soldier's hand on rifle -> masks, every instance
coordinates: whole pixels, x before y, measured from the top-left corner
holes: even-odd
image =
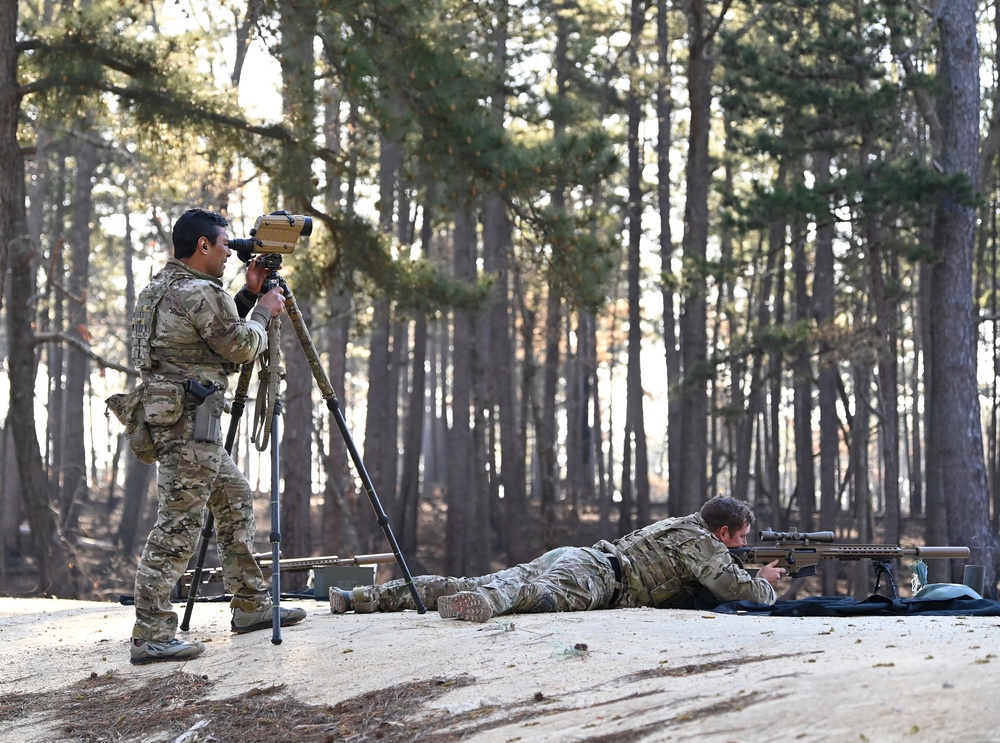
[[[775,588],[780,578],[787,572],[785,568],[777,567],[778,561],[774,560],[758,570],[757,577],[764,579]]]

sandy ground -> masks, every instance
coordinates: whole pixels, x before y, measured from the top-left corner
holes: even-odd
[[[439,729],[462,733],[451,739],[490,743],[661,741],[1000,741],[1000,617],[934,617],[788,618],[717,615],[708,612],[637,609],[497,618],[483,625],[441,619],[435,612],[333,616],[324,602],[296,602],[310,614],[301,625],[284,628],[280,644],[272,644],[270,630],[239,636],[230,634],[226,604],[197,603],[188,635],[208,643],[205,655],[189,662],[131,666],[127,657],[132,609],[115,604],[57,600],[0,598],[0,700],[32,692],[60,692],[86,678],[111,673],[136,684],[181,671],[214,680],[211,695],[221,699],[281,683],[294,699],[309,704],[332,704],[405,682],[464,679],[436,698],[414,703],[409,720],[430,716],[439,720]],[[62,735],[59,726],[28,715],[0,722],[1,741],[80,740]],[[166,734],[144,740],[218,740],[205,733]],[[299,740],[294,731],[284,731],[277,740]]]

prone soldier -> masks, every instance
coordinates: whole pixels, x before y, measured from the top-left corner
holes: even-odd
[[[696,514],[662,520],[611,542],[603,540],[591,547],[559,547],[531,561],[488,575],[471,578],[419,576],[412,579],[423,602],[443,617],[483,623],[494,616],[515,613],[574,611],[628,607],[693,608],[697,594],[707,590],[719,601],[747,600],[770,605],[777,599],[774,587],[786,570],[770,563],[751,576],[728,550],[744,547],[755,515],[748,505],[731,497],[713,497]],[[351,591],[330,590],[331,613],[393,611],[415,608],[407,583],[401,579],[377,586],[356,587]]]

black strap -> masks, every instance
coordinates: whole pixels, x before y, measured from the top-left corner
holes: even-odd
[[[623,577],[620,560],[613,555],[608,554],[607,557],[613,571],[615,580],[615,586],[609,604],[609,609],[616,606],[621,597],[623,584]]]

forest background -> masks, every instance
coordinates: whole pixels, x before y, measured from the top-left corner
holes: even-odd
[[[222,211],[243,238],[259,214],[279,209],[312,217],[314,227],[282,267],[349,428],[339,431],[294,332],[283,324],[280,449],[282,553],[289,557],[386,551],[385,539],[345,445],[354,441],[411,570],[473,575],[530,558],[550,547],[613,538],[660,517],[690,513],[718,492],[751,501],[764,528],[834,529],[844,541],[967,545],[986,572],[986,596],[996,596],[1000,507],[1000,267],[997,256],[1000,128],[997,3],[968,0],[903,1],[575,0],[252,0],[236,2],[0,0],[0,260],[4,404],[0,456],[0,592],[103,599],[130,590],[137,554],[155,513],[155,469],[133,458],[103,400],[137,381],[129,362],[129,320],[137,293],[169,255],[171,222],[189,205]],[[268,492],[268,451],[257,451],[245,420],[233,452],[262,494]],[[852,590],[852,572],[827,568],[813,591]],[[961,580],[961,565],[933,561],[931,580]],[[232,260],[226,277],[237,290],[243,277]],[[265,502],[258,535],[269,533]]]

